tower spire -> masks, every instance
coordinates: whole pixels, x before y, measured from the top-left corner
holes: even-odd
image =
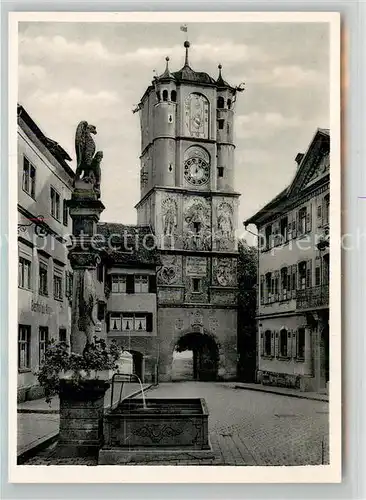
[[[184,43],[184,46],[186,50],[185,57],[185,66],[189,66],[188,52],[190,45],[190,43],[187,39]]]

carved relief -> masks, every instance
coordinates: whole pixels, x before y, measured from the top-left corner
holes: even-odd
[[[192,312],[191,313],[191,321],[190,319],[191,326],[195,325],[199,325],[202,326],[203,324],[203,315],[201,311],[201,310],[198,309]]]
[[[165,236],[170,236],[174,235],[177,225],[177,204],[175,200],[170,197],[165,198],[162,203],[163,225],[163,232]]]
[[[228,202],[221,202],[217,208],[217,227],[216,244],[218,249],[226,250],[233,248],[234,238],[233,208]]]
[[[220,286],[226,287],[231,286],[236,286],[236,259],[214,259],[214,264],[213,273],[214,283]]]
[[[204,199],[195,196],[186,206],[184,214],[184,240],[183,244],[185,249],[200,250],[211,250],[211,212],[209,203]]]
[[[205,257],[188,256],[187,258],[186,256],[186,275],[189,276],[206,276],[207,274],[207,261]]]

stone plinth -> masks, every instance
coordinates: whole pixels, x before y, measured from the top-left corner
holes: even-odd
[[[103,444],[103,427],[104,397],[106,392],[110,385],[108,382],[101,380],[88,380],[84,381],[76,388],[72,381],[68,380],[61,380],[60,395],[60,434],[58,443],[57,454],[61,456],[71,457],[93,455],[97,454],[100,448]]]

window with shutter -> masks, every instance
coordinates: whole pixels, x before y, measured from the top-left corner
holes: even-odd
[[[262,357],[265,353],[265,348],[264,335],[262,332],[260,335],[260,353]]]
[[[296,264],[294,265],[292,265],[292,279],[291,294],[292,298],[294,298],[296,297],[297,283],[297,268]]]
[[[272,352],[272,335],[270,330],[266,330],[264,334],[264,338],[263,340],[263,335],[262,333],[262,338],[264,353],[267,356],[271,356]]]
[[[291,294],[291,266],[288,266],[287,271],[287,282],[288,280],[287,287],[287,298],[290,298]]]
[[[306,288],[311,288],[312,286],[312,260],[308,260],[306,264]]]
[[[275,334],[272,330],[271,335],[271,355],[274,356],[275,356]]]
[[[296,357],[297,353],[297,334],[296,330],[292,332],[292,356],[295,357]]]
[[[149,278],[149,293],[156,293],[156,276],[154,275],[150,275]]]
[[[290,211],[287,216],[288,222],[288,240],[291,240],[292,238],[292,233],[293,225],[292,227],[293,219],[293,215]]]
[[[307,208],[306,217],[306,232],[311,232],[312,224],[312,204],[310,203]]]
[[[276,331],[274,335],[275,335],[274,346],[275,348],[274,355],[277,359],[279,352],[279,333]]]

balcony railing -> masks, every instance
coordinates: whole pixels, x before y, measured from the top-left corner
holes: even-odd
[[[325,285],[322,285],[302,290],[297,290],[296,297],[296,305],[297,309],[307,309],[325,307],[329,306],[329,284]]]

